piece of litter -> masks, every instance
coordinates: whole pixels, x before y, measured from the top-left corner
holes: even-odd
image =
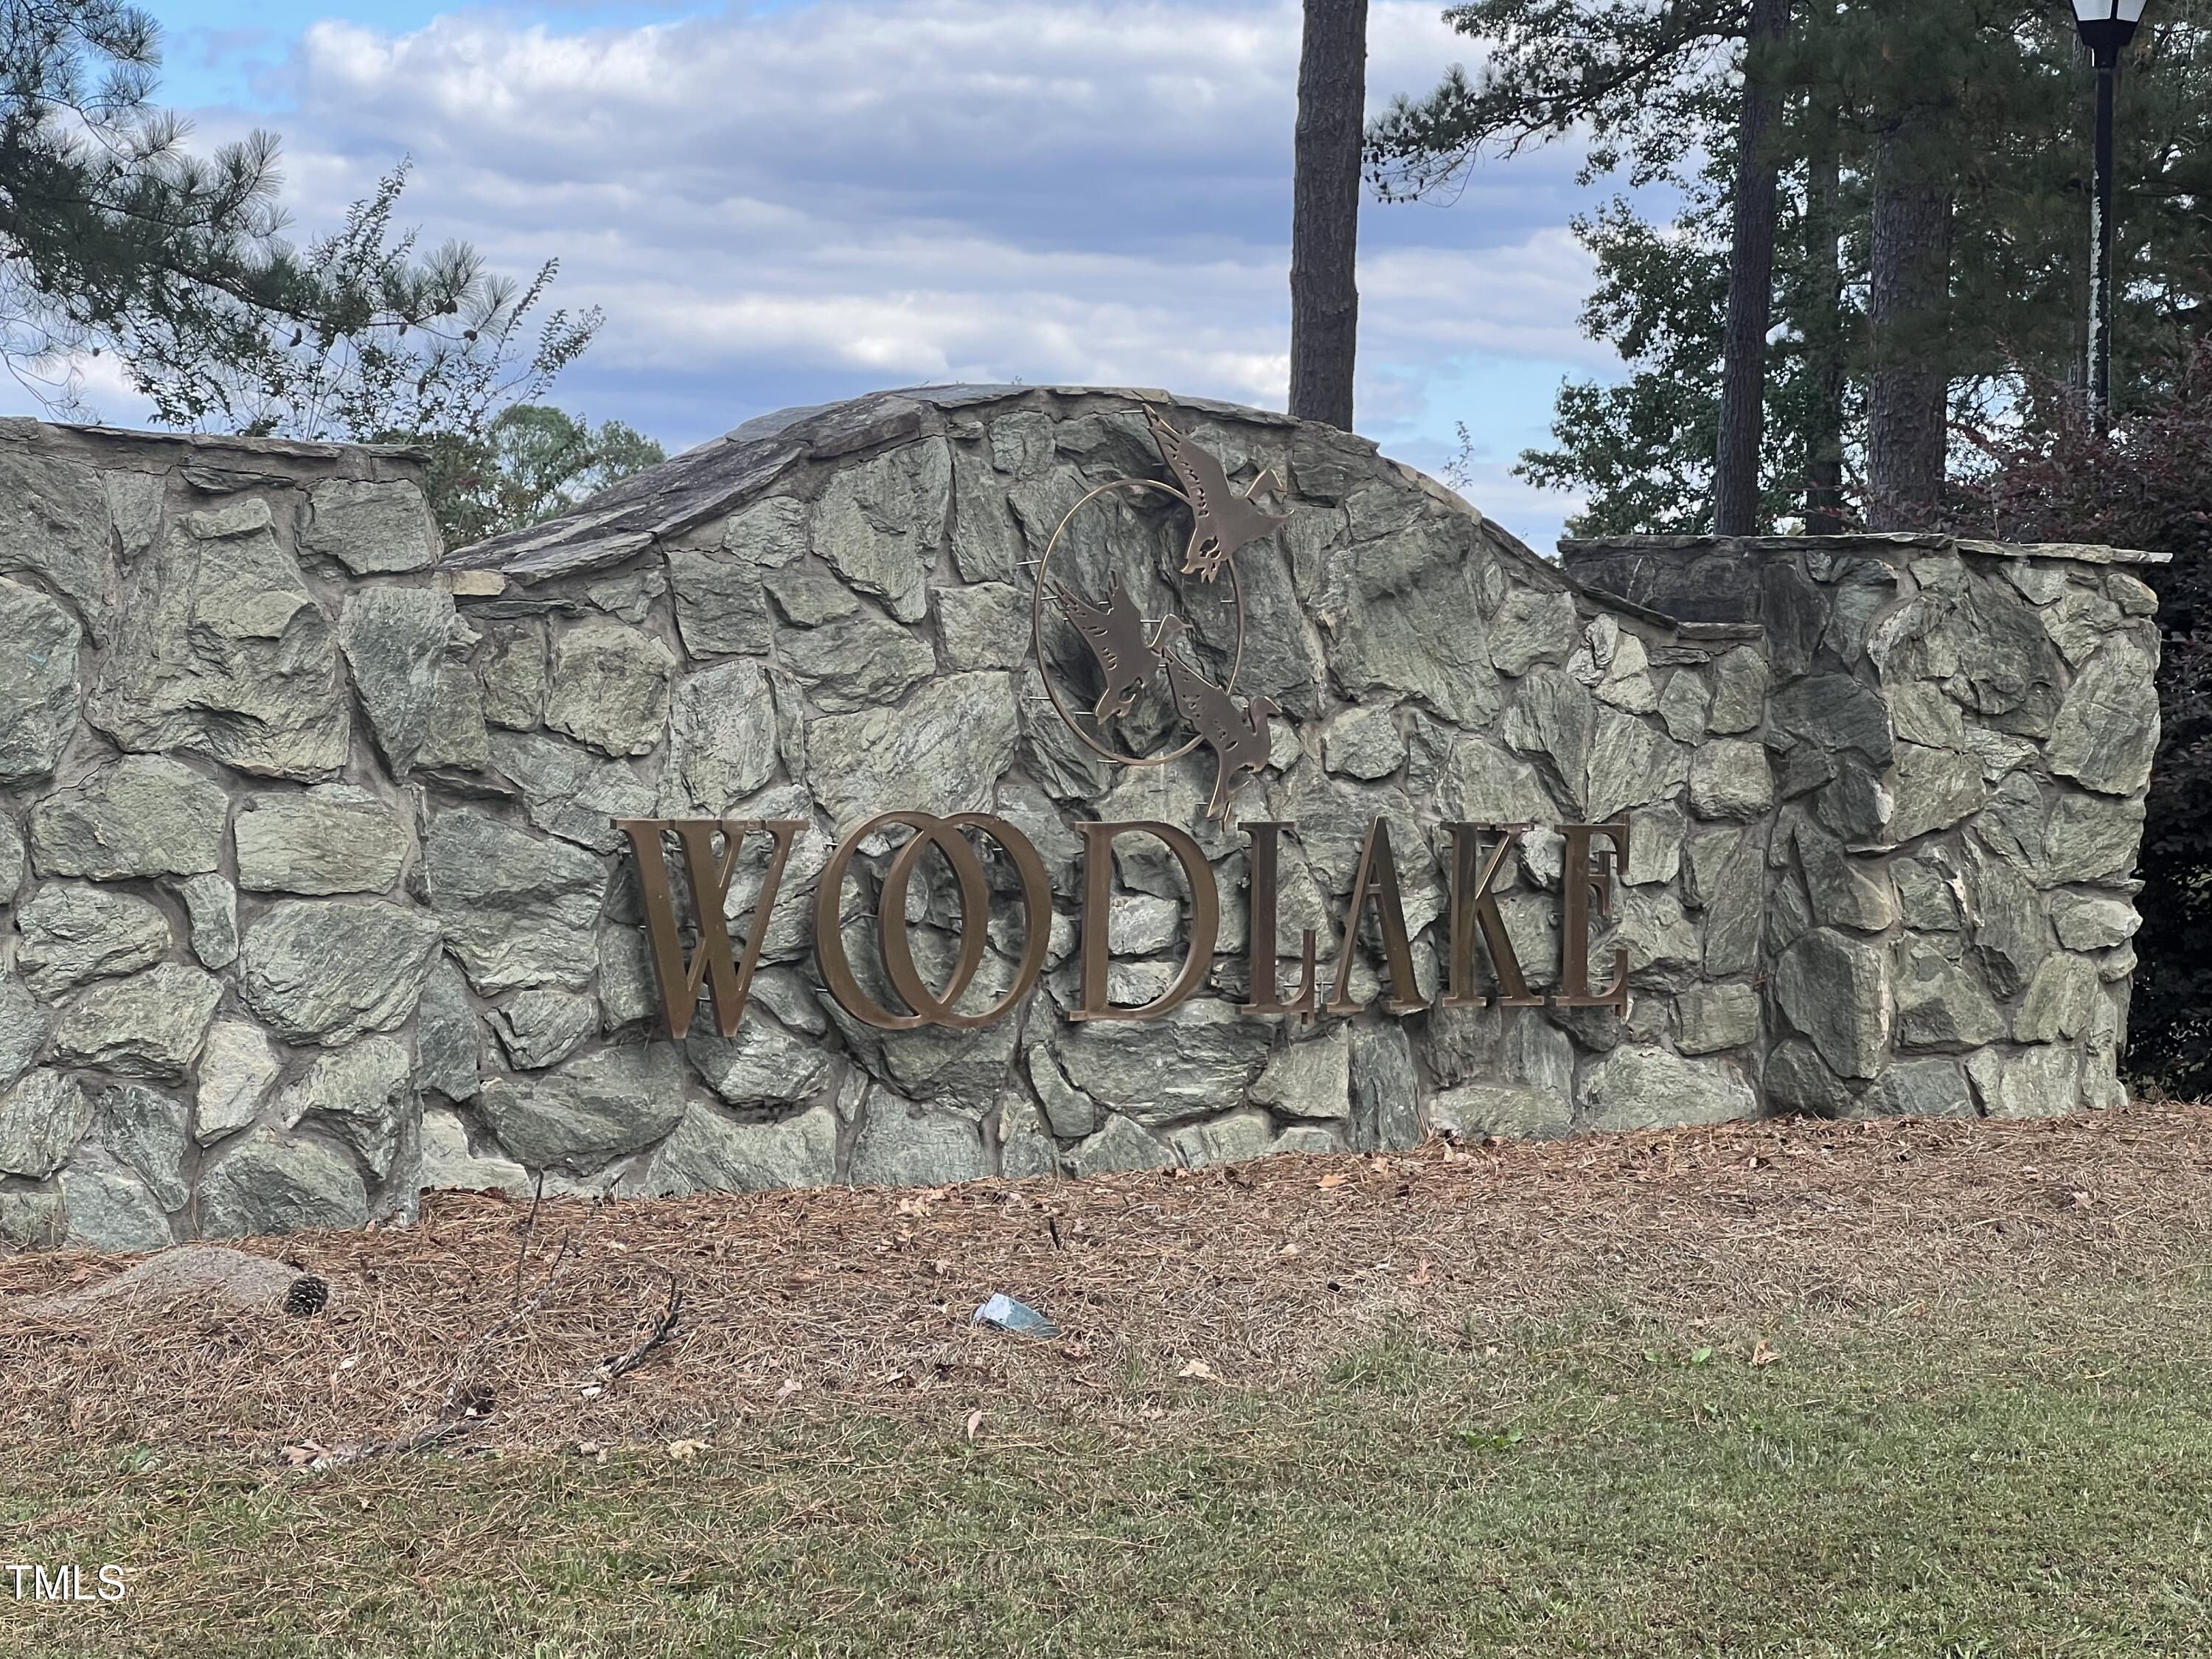
[[[1002,1293],[995,1293],[977,1309],[971,1322],[1017,1334],[1040,1338],[1053,1338],[1060,1334],[1056,1322],[1029,1306]]]

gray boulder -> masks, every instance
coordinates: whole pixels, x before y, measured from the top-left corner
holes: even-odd
[[[240,886],[250,890],[317,895],[388,891],[398,880],[412,843],[405,825],[391,805],[369,791],[345,784],[324,784],[295,794],[252,794],[242,804],[234,828]]]
[[[525,986],[548,984],[579,990],[587,984],[597,963],[593,936],[608,880],[602,860],[576,848],[526,833],[471,810],[452,810],[438,815],[425,838],[425,869],[430,901],[448,943],[478,990],[487,994]]]
[[[1352,1026],[1350,1060],[1355,1132],[1362,1149],[1399,1150],[1418,1146],[1425,1133],[1419,1115],[1419,1090],[1409,1040],[1404,1030],[1394,1023]]]
[[[349,592],[343,602],[340,630],[343,647],[378,744],[396,773],[404,778],[417,767],[446,767],[477,771],[489,764],[487,732],[477,679],[466,657],[477,637],[459,618],[451,595],[431,588],[373,587]]]
[[[562,629],[553,641],[545,724],[605,754],[616,757],[647,754],[659,743],[667,722],[675,659],[662,641],[632,627],[610,621],[587,621]]]
[[[31,851],[39,872],[45,876],[83,876],[102,880],[172,874],[191,875],[219,868],[230,804],[221,786],[179,762],[163,757],[131,755],[93,774],[71,788],[48,795],[33,807],[29,820]]]
[[[1022,668],[1030,649],[1031,602],[1021,589],[1009,583],[994,582],[940,590],[937,600],[945,668],[951,672]]]
[[[599,853],[613,853],[626,844],[625,834],[616,827],[615,819],[658,816],[655,791],[624,762],[603,760],[568,742],[539,733],[496,732],[490,738],[492,764],[521,791],[529,820],[536,828]],[[689,804],[675,804],[673,815],[692,815]]]
[[[247,1006],[283,1039],[337,1047],[370,1031],[392,1029],[413,1015],[441,939],[437,921],[419,910],[388,901],[289,900],[273,906],[249,927],[241,953],[239,990]]]
[[[1759,1006],[1757,993],[1748,985],[1731,983],[1692,987],[1682,992],[1675,1002],[1680,1032],[1679,1047],[1685,1054],[1702,1054],[1744,1047],[1756,1041],[1759,1031]]]
[[[342,1230],[360,1228],[370,1218],[367,1189],[357,1168],[343,1151],[319,1138],[264,1128],[234,1139],[204,1165],[200,1176],[198,1206],[202,1237],[215,1238],[286,1233],[312,1228]]]
[[[2051,732],[2046,752],[2051,771],[2106,795],[2130,795],[2144,787],[2159,738],[2159,710],[2154,665],[2123,636],[2114,635],[2100,645],[2067,691]]]
[[[184,1176],[187,1115],[184,1103],[141,1084],[125,1083],[107,1085],[96,1094],[94,1102],[100,1139],[110,1153],[137,1173],[157,1201],[159,1212],[182,1209],[191,1194]]]
[[[410,480],[375,481],[331,478],[317,481],[308,490],[308,513],[300,537],[303,550],[331,557],[356,574],[408,572],[429,568],[438,556],[437,532],[421,489]]]
[[[951,458],[944,440],[932,438],[893,449],[873,460],[834,474],[815,508],[811,547],[855,588],[883,599],[894,617],[908,623],[922,618],[927,605],[926,572],[947,538]]]
[[[2088,1033],[2105,1003],[2105,995],[2095,963],[2087,957],[2060,951],[2046,957],[2036,970],[2014,1021],[2014,1036],[2022,1042],[2051,1042],[2075,1039]]]
[[[50,1019],[18,979],[0,973],[0,1090],[8,1087],[32,1065],[51,1033]]]
[[[1263,1111],[1239,1110],[1200,1121],[1180,1125],[1167,1131],[1164,1138],[1186,1167],[1197,1168],[1245,1161],[1266,1155],[1272,1148],[1275,1135],[1273,1125]]]
[[[276,1103],[286,1129],[295,1129],[306,1121],[349,1145],[378,1182],[390,1173],[408,1125],[415,1119],[418,1104],[410,1058],[404,1045],[389,1036],[369,1036],[350,1046],[319,1056],[299,1079],[283,1092]]]
[[[722,1038],[709,1017],[696,1019],[684,1048],[688,1061],[724,1103],[732,1107],[755,1108],[794,1105],[812,1098],[830,1079],[832,1063],[830,1051],[817,1042],[795,1036],[756,1010],[749,1008],[734,1037]]]
[[[672,1046],[657,1042],[604,1049],[545,1072],[487,1079],[474,1105],[507,1152],[531,1169],[553,1169],[582,1176],[651,1145],[676,1127],[685,1112],[683,1065]]]
[[[2049,883],[2106,882],[2125,878],[2132,869],[2146,811],[2142,801],[2116,799],[2063,789],[2052,804],[2045,833],[2039,879]]]
[[[1072,1084],[1103,1108],[1126,1115],[1147,1126],[1206,1115],[1241,1103],[1250,1084],[1266,1063],[1273,1036],[1267,1024],[1240,1015],[1234,1005],[1212,998],[1194,997],[1164,1016],[1143,1022],[1095,1021],[1075,1027],[1058,1040],[1058,1058]]]
[[[223,990],[219,981],[196,968],[166,963],[120,980],[105,981],[79,994],[57,1017],[54,1027],[54,1051],[59,1063],[110,1072],[123,1076],[181,1083],[198,1052]]]
[[[1965,968],[1951,962],[1941,951],[1917,942],[1908,943],[1898,982],[1897,1041],[1901,1048],[1959,1049],[1977,1048],[2005,1035],[2005,1018],[1980,982]]]
[[[486,623],[477,630],[485,644],[474,662],[483,714],[489,726],[525,731],[536,727],[542,720],[549,673],[549,641],[544,621],[534,617],[506,623]]]
[[[541,1069],[565,1060],[599,1030],[599,1007],[592,996],[544,988],[519,992],[491,1012],[491,1021],[511,1064],[520,1069]]]
[[[94,1111],[92,1097],[77,1079],[64,1072],[42,1068],[30,1072],[0,1097],[0,1172],[43,1180],[61,1167],[93,1121]]]
[[[419,1005],[416,1036],[420,1080],[423,1087],[459,1102],[473,1098],[481,1087],[482,1050],[479,1024],[469,1001],[466,981],[460,970],[441,954],[427,976]]]
[[[1339,1024],[1326,1031],[1290,1043],[1274,1054],[1248,1091],[1250,1100],[1295,1118],[1334,1120],[1350,1116],[1350,1043],[1347,1026]]]
[[[859,615],[789,635],[782,642],[778,659],[825,713],[838,714],[896,702],[906,691],[935,671],[934,653],[909,629],[877,617]]]
[[[829,1185],[834,1180],[838,1127],[835,1109],[824,1105],[772,1122],[739,1122],[710,1107],[694,1105],[656,1151],[631,1190],[646,1196],[679,1196],[696,1192],[746,1192]]]
[[[1175,1167],[1177,1160],[1174,1153],[1129,1119],[1118,1115],[1109,1115],[1103,1127],[1071,1151],[1067,1161],[1071,1172],[1080,1177]]]
[[[1583,1082],[1579,1129],[1620,1131],[1684,1124],[1698,1125],[1750,1117],[1757,1115],[1757,1097],[1736,1071],[1722,1061],[1683,1059],[1662,1048],[1624,1043],[1592,1064]]]
[[[941,815],[988,809],[994,781],[1011,765],[1018,728],[1017,689],[1005,673],[977,672],[942,677],[918,689],[900,710],[878,709],[816,718],[806,724],[810,784],[841,836],[859,823],[892,805]]]
[[[25,984],[40,998],[49,1002],[74,987],[94,979],[131,973],[162,960],[173,943],[169,922],[156,906],[137,896],[74,883],[52,882],[46,884],[16,914],[21,935],[16,960]]]
[[[245,1020],[220,1020],[210,1029],[198,1067],[193,1121],[193,1139],[204,1146],[252,1124],[281,1068],[276,1054],[258,1026]]]
[[[1883,948],[1821,927],[1805,934],[1784,953],[1774,974],[1774,993],[1784,1012],[1835,1071],[1849,1078],[1870,1078],[1879,1071],[1888,1041],[1891,994]]]
[[[78,669],[82,635],[76,622],[61,605],[37,590],[0,578],[0,638],[9,641],[9,649],[0,655],[0,786],[50,775],[63,756],[76,729],[82,700]]]
[[[1572,1105],[1567,1098],[1549,1091],[1506,1084],[1470,1083],[1439,1091],[1429,1103],[1430,1127],[1465,1141],[1492,1137],[1504,1139],[1553,1139],[1567,1133],[1571,1126]]]
[[[1876,1088],[1862,1097],[1862,1105],[1870,1105],[1882,1115],[1923,1117],[1969,1117],[1976,1115],[1970,1088],[1958,1065],[1951,1060],[1924,1060],[1897,1063],[1887,1068]]]
[[[852,1185],[933,1186],[981,1178],[994,1173],[976,1124],[965,1115],[940,1111],[901,1099],[885,1090],[871,1090],[852,1155],[849,1176]]]
[[[178,884],[176,891],[185,905],[193,952],[204,967],[216,971],[234,963],[240,948],[236,890],[228,881],[216,874],[195,875]]]
[[[278,542],[266,501],[250,496],[229,506],[181,515],[160,553],[148,552],[87,710],[88,719],[125,748],[143,751],[191,750],[249,773],[303,779],[331,775],[346,763],[349,744],[349,708],[336,632],[308,589],[293,557]]]
[[[736,803],[760,790],[772,777],[777,761],[775,711],[768,677],[757,663],[742,660],[708,666],[689,676],[675,694],[671,720],[671,754],[659,794],[662,817],[722,817]],[[910,640],[905,629],[894,630]]]
[[[100,1251],[140,1251],[165,1249],[175,1241],[162,1200],[141,1181],[125,1170],[90,1162],[73,1165],[61,1174],[59,1184],[68,1245]]]

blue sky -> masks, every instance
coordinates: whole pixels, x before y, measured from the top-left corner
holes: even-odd
[[[144,0],[167,33],[162,100],[190,114],[204,143],[266,125],[284,137],[287,204],[302,235],[323,228],[404,155],[416,167],[401,215],[430,241],[464,236],[514,273],[560,257],[559,301],[607,312],[601,339],[556,387],[556,400],[595,418],[622,417],[680,448],[772,408],[918,381],[983,378],[1147,385],[1279,407],[1286,378],[1286,258],[1298,0],[578,0],[473,6],[422,0]],[[1468,495],[1507,526],[1546,547],[1572,502],[1530,490],[1506,471],[1517,451],[1543,439],[1559,380],[1613,371],[1610,356],[1574,327],[1590,271],[1566,224],[1601,193],[1573,184],[1577,154],[1564,146],[1480,169],[1455,204],[1364,208],[1359,427],[1398,457],[1439,471],[1463,422],[1477,444]],[[1420,88],[1478,50],[1443,27],[1438,0],[1376,0],[1370,19],[1370,99]],[[94,377],[90,393],[106,419],[141,418],[131,398]]]

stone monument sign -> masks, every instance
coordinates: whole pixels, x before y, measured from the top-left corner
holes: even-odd
[[[2142,798],[2156,733],[2154,602],[2118,550],[1893,537],[1571,544],[1556,565],[1362,440],[1278,416],[1147,392],[963,386],[886,394],[756,421],[530,531],[443,553],[408,452],[0,424],[0,1238],[122,1248],[404,1214],[429,1187],[633,1193],[1134,1170],[1297,1150],[1407,1146],[1425,1133],[1541,1135],[1798,1112],[2019,1115],[2101,1106],[2118,1097]]]

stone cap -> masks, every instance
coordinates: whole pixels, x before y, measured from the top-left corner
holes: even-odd
[[[2171,562],[2172,554],[2081,543],[2008,543],[1932,532],[1863,532],[1820,536],[1628,535],[1561,539],[1557,545],[1563,558],[1606,551],[1757,554],[1764,552],[1810,551],[1880,556],[1917,550],[1958,551],[1983,556],[2012,559],[2063,559],[2084,563],[2151,565]]]
[[[422,484],[430,456],[426,447],[398,444],[357,444],[205,433],[142,430],[100,425],[48,422],[27,416],[0,417],[0,444],[57,459],[73,459],[103,470],[163,473],[178,471],[196,487],[215,495],[268,485],[304,484],[332,477],[377,481],[404,478]]]
[[[1558,567],[1485,518],[1474,506],[1432,478],[1382,456],[1372,441],[1273,411],[1146,387],[958,384],[890,390],[831,404],[796,407],[763,416],[604,490],[566,514],[526,529],[504,533],[450,553],[443,562],[449,570],[495,572],[520,585],[606,568],[738,508],[800,465],[890,446],[947,429],[949,414],[988,405],[1052,406],[1065,413],[1067,404],[1148,403],[1228,422],[1297,430],[1331,447],[1358,453],[1473,518],[1500,550],[1559,580]]]

